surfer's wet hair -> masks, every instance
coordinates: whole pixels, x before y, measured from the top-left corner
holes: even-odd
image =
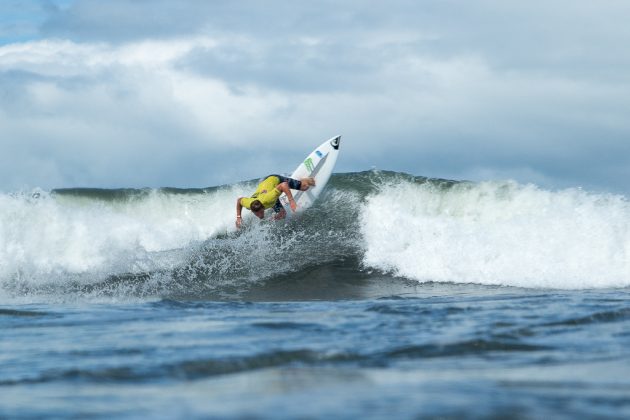
[[[250,210],[253,212],[257,212],[264,208],[260,200],[254,200],[250,205]]]
[[[312,186],[315,186],[315,179],[312,177],[306,177],[308,178],[303,178],[299,181],[299,185],[297,189],[304,191],[305,191]]]

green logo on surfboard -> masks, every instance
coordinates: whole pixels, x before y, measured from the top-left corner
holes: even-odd
[[[310,174],[314,169],[313,163],[311,158],[307,158],[304,162],[304,163],[306,167]]]

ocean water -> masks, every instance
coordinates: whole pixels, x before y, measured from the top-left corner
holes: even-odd
[[[513,182],[471,183],[429,179],[400,173],[371,171],[334,175],[318,203],[298,220],[275,222],[245,218],[246,227],[237,233],[234,227],[234,198],[250,193],[256,181],[202,189],[114,190],[74,189],[0,194],[0,418],[572,418],[630,418],[630,204],[625,196],[592,193],[578,189],[552,191]]]

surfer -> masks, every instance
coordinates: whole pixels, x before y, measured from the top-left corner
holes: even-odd
[[[296,212],[297,206],[290,189],[305,191],[311,187],[315,186],[315,179],[311,177],[303,178],[299,180],[278,175],[270,175],[263,180],[258,186],[254,194],[250,197],[239,197],[237,200],[236,210],[237,214],[236,219],[236,225],[239,229],[242,223],[241,212],[243,207],[251,210],[258,218],[263,219],[265,209],[273,208],[275,213],[274,220],[283,219],[286,215],[286,211],[280,201],[279,198],[282,193],[286,194],[292,211]]]

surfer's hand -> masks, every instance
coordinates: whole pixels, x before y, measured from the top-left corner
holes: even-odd
[[[241,216],[237,216],[236,221],[236,227],[239,228],[240,228],[242,223],[242,219]]]
[[[293,212],[295,212],[297,208],[297,204],[296,204],[295,200],[291,200],[289,203],[291,208]]]

